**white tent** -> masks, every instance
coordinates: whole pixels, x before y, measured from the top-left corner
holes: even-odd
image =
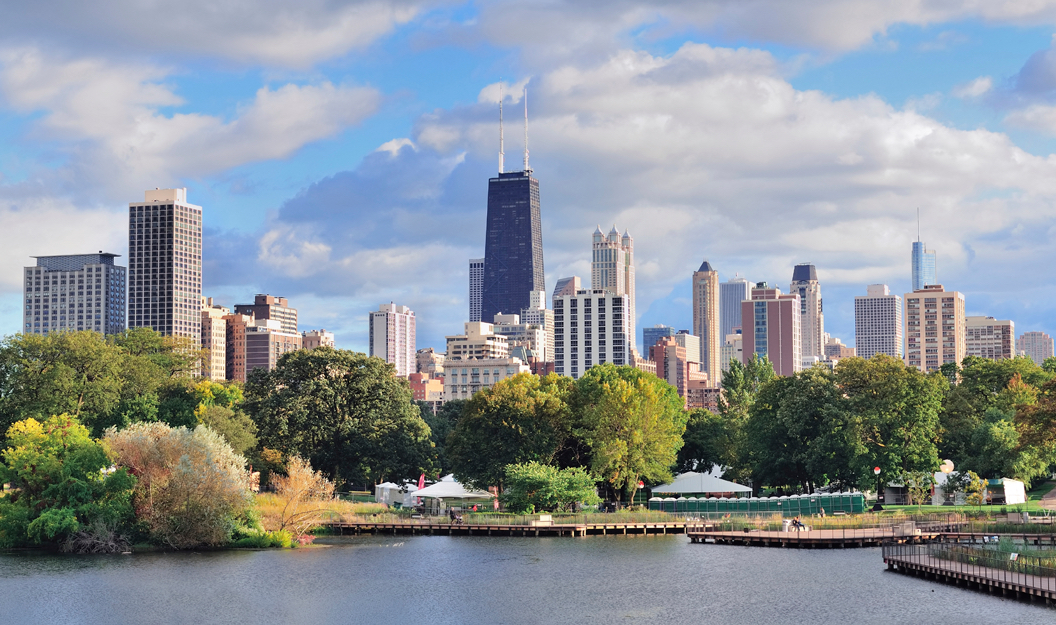
[[[751,487],[734,483],[709,474],[694,472],[687,472],[677,476],[673,482],[650,488],[653,493],[690,494],[729,493],[752,492]]]
[[[453,476],[450,475],[443,478],[441,481],[414,492],[412,496],[416,497],[446,499],[490,499],[494,497],[491,493],[484,491],[470,491],[465,489],[464,486],[454,480]]]

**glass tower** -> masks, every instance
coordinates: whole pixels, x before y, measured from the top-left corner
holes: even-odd
[[[917,240],[912,247],[912,287],[913,291],[921,290],[927,285],[937,284],[936,251],[926,249],[926,244]]]
[[[483,287],[480,320],[492,324],[495,315],[501,313],[516,313],[530,306],[531,291],[545,291],[541,229],[539,183],[529,167],[526,171],[502,173],[489,180]]]

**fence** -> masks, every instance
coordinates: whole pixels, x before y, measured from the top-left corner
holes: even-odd
[[[976,583],[1009,587],[1028,592],[1032,590],[1056,594],[1056,567],[1051,565],[1051,559],[1031,555],[1025,544],[1022,552],[1011,552],[1002,550],[943,543],[934,544],[912,545],[886,544],[882,546],[883,559],[891,565],[897,565],[903,568]]]

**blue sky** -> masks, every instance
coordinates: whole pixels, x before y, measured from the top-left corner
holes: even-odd
[[[62,0],[0,11],[0,333],[19,330],[21,270],[31,256],[101,250],[126,254],[125,209],[148,188],[186,186],[191,201],[205,207],[204,291],[226,305],[244,302],[260,291],[285,296],[301,311],[301,326],[333,330],[341,348],[366,349],[366,312],[389,300],[408,305],[418,313],[418,346],[443,347],[443,335],[459,332],[467,313],[466,259],[482,255],[487,178],[496,170],[496,99],[501,82],[508,106],[517,111],[523,84],[530,90],[532,164],[541,183],[547,287],[566,275],[589,276],[589,237],[597,223],[629,229],[636,241],[639,325],[690,326],[689,276],[706,256],[725,279],[735,273],[787,288],[795,262],[814,262],[822,281],[827,331],[853,345],[853,297],[878,281],[903,294],[909,287],[909,252],[921,208],[921,237],[939,253],[939,281],[966,294],[968,312],[1012,319],[1023,330],[1056,332],[1052,242],[1056,229],[1056,2],[905,2],[749,0],[637,2],[325,2],[186,2],[162,12],[142,3],[117,0],[96,11]],[[520,127],[507,131],[507,162],[519,163]]]

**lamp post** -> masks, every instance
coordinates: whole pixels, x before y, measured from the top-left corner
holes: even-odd
[[[943,506],[947,505],[951,506],[956,504],[950,498],[949,482],[950,476],[954,469],[954,464],[951,460],[947,459],[940,466],[940,470],[946,477],[943,486],[944,495]]]
[[[872,470],[877,477],[877,500],[875,504],[872,509],[872,511],[877,512],[882,511],[884,507],[880,504],[884,497],[881,488],[881,484],[880,477],[881,469],[878,465]]]

